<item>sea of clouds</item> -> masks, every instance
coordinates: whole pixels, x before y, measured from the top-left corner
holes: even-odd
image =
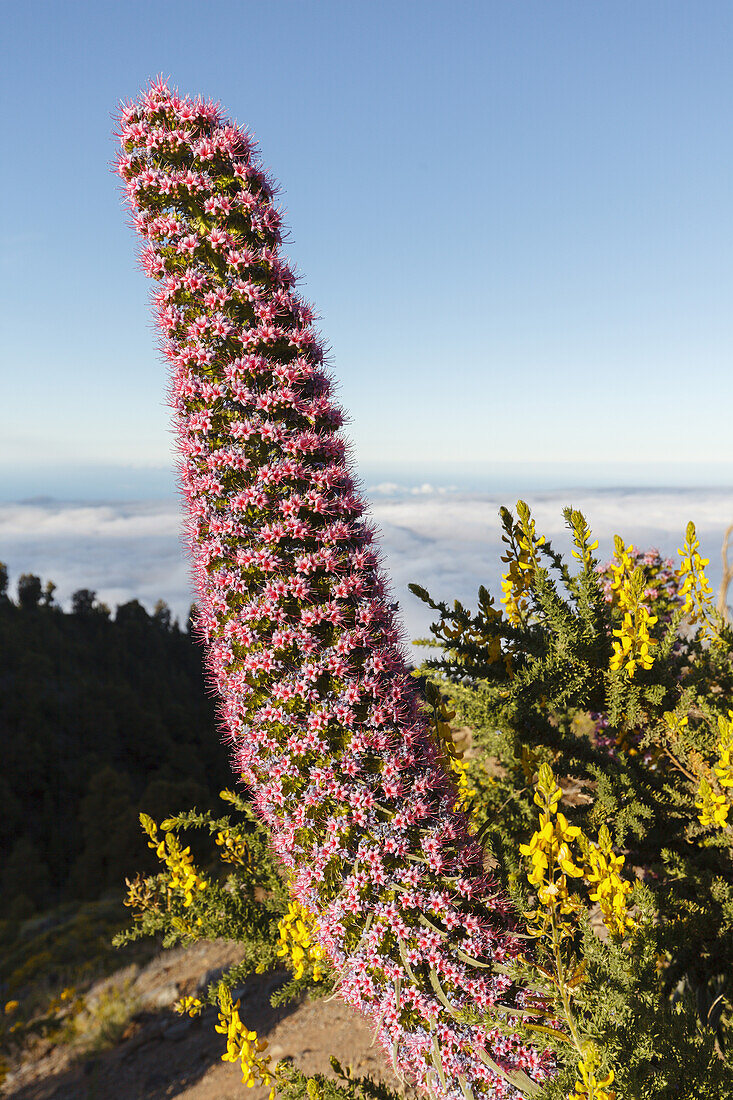
[[[81,587],[91,588],[111,607],[136,597],[150,609],[162,597],[183,622],[192,599],[188,565],[185,555],[178,502],[169,497],[165,500],[77,502],[44,499],[0,503],[0,558],[10,569],[12,590],[20,572],[31,572],[56,582],[58,601],[67,606],[72,592]],[[411,580],[428,589],[435,599],[459,599],[471,606],[480,583],[500,597],[502,543],[498,511],[501,504],[514,505],[516,495],[471,492],[425,484],[413,486],[385,482],[365,487],[371,503],[371,517],[381,529],[381,550],[408,637],[427,636],[432,614],[406,588]],[[599,555],[605,559],[611,552],[615,532],[639,548],[654,546],[674,558],[689,518],[696,523],[704,555],[710,558],[709,576],[716,591],[721,576],[720,549],[725,528],[733,522],[733,488],[689,489],[631,489],[553,490],[525,494],[540,531],[559,549],[567,552],[569,544],[561,509],[568,504],[583,511],[600,541]]]

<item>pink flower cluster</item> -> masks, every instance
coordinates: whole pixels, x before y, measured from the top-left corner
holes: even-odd
[[[482,850],[470,837],[436,743],[419,709],[416,685],[408,673],[364,506],[347,463],[341,412],[334,403],[311,310],[294,291],[294,275],[280,254],[281,216],[249,135],[222,117],[218,106],[182,97],[159,81],[121,111],[119,168],[135,227],[144,239],[141,267],[160,284],[154,298],[164,354],[173,368],[172,390],[198,595],[198,620],[235,761],[290,873],[294,895],[317,916],[323,945],[339,974],[341,996],[368,1016],[396,1067],[437,1098],[530,1096],[555,1069],[551,1055],[522,1043],[511,1027],[524,999],[505,971],[520,949],[508,903],[482,869]],[[461,1015],[467,1007],[484,1013],[498,1026],[469,1024]]]

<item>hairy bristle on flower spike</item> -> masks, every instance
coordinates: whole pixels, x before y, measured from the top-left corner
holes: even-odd
[[[254,803],[272,831],[274,848],[289,872],[294,899],[314,916],[314,933],[337,973],[342,997],[369,1017],[394,1065],[434,1096],[459,1100],[470,1083],[474,1096],[530,1097],[555,1069],[551,1054],[523,1043],[510,1027],[468,1024],[461,1012],[501,1004],[503,1021],[525,996],[506,975],[506,965],[522,950],[509,904],[483,870],[481,847],[472,840],[439,748],[421,712],[416,682],[409,676],[370,528],[339,430],[343,416],[333,401],[312,311],[294,290],[294,275],[280,254],[281,216],[251,139],[210,103],[184,98],[159,80],[121,112],[119,169],[136,229],[144,239],[140,265],[159,285],[153,298],[165,356],[173,368],[171,388],[197,590],[198,623],[236,768],[251,789]]]

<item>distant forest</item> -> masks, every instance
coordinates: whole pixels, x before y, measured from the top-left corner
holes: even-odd
[[[96,899],[115,887],[123,891],[125,877],[153,866],[137,818],[141,809],[158,819],[177,810],[216,806],[220,789],[233,783],[227,751],[217,730],[213,697],[206,690],[199,647],[191,637],[190,621],[182,631],[162,600],[151,615],[136,599],[118,606],[114,615],[88,588],[74,592],[70,613],[54,602],[54,586],[29,573],[19,578],[15,600],[8,593],[8,570],[0,563],[0,895],[4,917],[16,920],[68,900]]]

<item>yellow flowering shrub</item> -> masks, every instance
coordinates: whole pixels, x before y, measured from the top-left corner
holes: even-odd
[[[547,1043],[557,1057],[558,1077],[535,1094],[556,1100],[615,1100],[615,1096],[655,1100],[657,1066],[668,1082],[683,1064],[698,1095],[733,1100],[723,1086],[728,1067],[720,1055],[731,1020],[725,976],[730,972],[730,929],[733,916],[729,800],[733,779],[733,712],[719,719],[733,690],[733,639],[721,627],[719,646],[690,627],[689,589],[680,597],[674,565],[654,551],[641,553],[618,537],[613,564],[601,567],[592,556],[597,544],[580,512],[565,510],[579,571],[571,572],[549,543],[537,536],[526,505],[520,505],[518,523],[504,515],[508,547],[504,615],[481,588],[478,614],[422,596],[438,613],[437,634],[446,656],[419,669],[434,738],[457,785],[459,805],[470,806],[492,875],[527,919],[516,931],[532,948],[499,962],[497,973],[523,992],[509,1012],[502,1000],[488,1006],[462,1005],[459,1012],[513,1041]],[[293,979],[272,995],[275,1004],[315,983],[337,982],[315,942],[318,932],[314,916],[291,899],[284,877],[271,876],[246,911],[235,909],[264,864],[266,846],[257,849],[252,819],[245,827],[191,813],[188,826],[207,829],[217,854],[228,866],[226,887],[206,865],[207,889],[191,888],[190,918],[201,913],[209,930],[228,903],[226,929],[238,928],[247,950],[259,907],[273,906],[262,913],[261,938],[227,988],[284,960]],[[276,1085],[283,1100],[318,1100],[320,1085],[291,1067],[271,1066],[263,1042],[242,1021],[230,994],[219,996],[219,1030],[227,1039],[226,1061],[241,1063],[246,1084]],[[181,845],[174,851],[154,833],[149,839],[177,883],[197,873]],[[473,730],[472,782],[451,730],[453,719]],[[176,1011],[196,1014],[202,1001],[183,997]],[[179,918],[185,897],[178,884],[171,892]],[[436,974],[434,988],[439,999],[451,993]],[[698,580],[700,570],[692,546],[688,558]],[[215,986],[200,999],[217,1002]]]
[[[485,587],[481,586],[478,595],[478,601],[481,614],[481,621],[467,622],[465,610],[459,601],[454,601],[453,610],[439,608],[442,613],[441,630],[448,642],[458,642],[461,646],[469,645],[479,647],[484,661],[489,665],[502,661],[508,673],[511,669],[511,654],[502,651],[502,638],[496,630],[503,620],[502,609],[495,606],[494,599]],[[418,590],[422,598],[430,602],[426,591],[416,586],[412,586]],[[423,645],[435,644],[427,639],[422,639],[414,644]]]

